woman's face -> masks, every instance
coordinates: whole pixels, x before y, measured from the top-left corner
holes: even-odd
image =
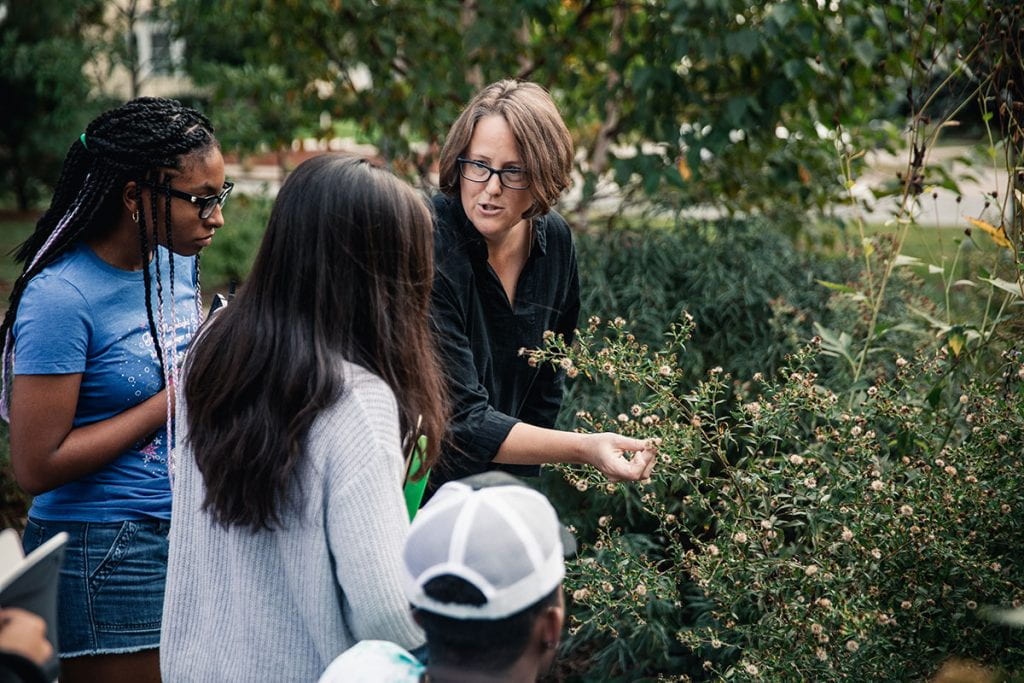
[[[199,216],[200,210],[198,206],[183,198],[172,196],[170,201],[173,251],[181,256],[194,256],[211,243],[216,229],[223,226],[224,221],[220,205],[216,206],[211,215],[204,219]],[[221,194],[225,184],[225,168],[223,156],[218,148],[214,147],[201,154],[186,156],[180,169],[166,171],[162,182],[175,190],[199,197]],[[163,216],[164,208],[164,194],[157,192],[159,241],[163,246],[168,247]],[[150,206],[148,192],[143,192],[143,199],[147,210]]]
[[[460,176],[460,195],[464,211],[474,226],[489,243],[500,244],[520,226],[526,224],[521,215],[531,207],[533,201],[529,189],[521,190],[510,189],[502,185],[497,174],[493,174],[486,182],[475,182]],[[480,119],[476,125],[468,148],[462,157],[475,161],[479,161],[494,169],[525,168],[510,127],[502,115],[494,114]]]

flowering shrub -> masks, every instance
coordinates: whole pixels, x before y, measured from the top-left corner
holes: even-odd
[[[568,515],[585,543],[566,583],[574,603],[568,646],[606,675],[670,673],[695,677],[779,680],[908,680],[930,675],[949,655],[960,654],[1011,667],[1020,666],[1024,652],[1019,636],[978,616],[980,606],[1024,603],[1024,571],[1018,550],[1024,543],[1024,474],[1018,461],[1024,439],[1024,356],[1012,348],[1001,354],[995,375],[982,378],[961,372],[961,358],[946,349],[890,358],[891,373],[874,372],[868,389],[840,396],[818,379],[820,338],[790,356],[784,369],[772,377],[757,374],[742,384],[717,367],[691,387],[680,381],[679,366],[693,322],[687,315],[670,329],[663,347],[655,349],[637,342],[620,318],[605,324],[593,317],[572,349],[556,338],[531,353],[533,361],[557,363],[571,375],[618,385],[625,403],[613,413],[577,412],[581,427],[660,439],[660,462],[650,482],[637,486],[606,484],[598,473],[565,467],[561,474],[576,491],[603,491]]]

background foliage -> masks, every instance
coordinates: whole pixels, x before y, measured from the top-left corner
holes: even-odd
[[[12,198],[19,209],[25,210],[48,195],[48,189],[56,183],[62,161],[70,143],[69,135],[55,135],[55,131],[80,131],[107,103],[93,99],[91,85],[81,71],[95,47],[87,36],[89,28],[98,24],[102,17],[102,1],[50,0],[41,3],[3,3],[4,15],[0,22],[0,94],[3,100],[3,112],[0,119],[0,199],[10,202]]]
[[[892,144],[899,129],[881,122],[922,109],[936,82],[957,74],[942,96],[957,100],[979,84],[970,71],[957,71],[958,60],[986,60],[990,53],[976,48],[989,11],[983,3],[909,0],[881,5],[869,0],[776,0],[765,4],[728,0],[536,0],[516,3],[479,3],[472,0],[379,0],[280,2],[249,0],[168,0],[156,4],[187,43],[185,67],[229,149],[282,151],[300,137],[331,137],[341,131],[375,143],[381,156],[410,177],[426,178],[448,127],[471,94],[485,83],[505,77],[529,78],[551,89],[578,143],[583,207],[599,196],[638,196],[672,208],[707,204],[729,213],[755,211],[779,215],[831,207],[842,194],[844,177],[837,171],[835,139],[857,139],[861,148]],[[10,86],[50,100],[27,99],[35,111],[54,118],[44,130],[76,129],[68,115],[88,116],[89,88],[75,69],[98,50],[112,63],[131,62],[124,40],[95,28],[102,18],[97,0],[39,0],[30,14],[23,3],[7,3],[0,27]],[[21,170],[32,146],[21,127],[0,141],[2,167]],[[36,182],[53,183],[53,172],[42,167],[18,172]],[[33,121],[26,112],[4,117],[7,124]],[[977,123],[973,103],[958,114]],[[1007,13],[1021,11],[1007,2]]]
[[[583,152],[579,160],[585,202],[596,192],[601,178],[677,207],[696,202],[726,209],[780,212],[825,205],[841,186],[830,137],[850,131],[865,145],[885,142],[888,133],[874,123],[879,117],[920,104],[925,93],[907,88],[914,70],[939,79],[949,72],[963,38],[983,17],[982,4],[910,0],[882,5],[865,0],[751,3],[740,0],[535,0],[520,3],[358,1],[352,2],[263,3],[252,0],[178,0],[167,7],[190,44],[189,71],[200,85],[210,88],[213,115],[231,122],[229,142],[248,148],[286,145],[300,128],[312,135],[331,135],[314,121],[354,121],[385,157],[406,171],[424,173],[461,105],[482,84],[506,77],[530,78],[552,90]]]

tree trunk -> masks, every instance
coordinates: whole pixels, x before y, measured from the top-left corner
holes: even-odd
[[[619,125],[621,117],[620,98],[613,95],[615,89],[620,83],[622,79],[621,73],[612,66],[615,57],[620,55],[623,43],[623,32],[627,9],[626,0],[617,0],[613,11],[612,26],[608,54],[609,69],[606,83],[608,92],[604,105],[605,117],[594,144],[590,157],[590,169],[597,174],[603,173],[608,168],[608,150]]]
[[[474,92],[482,89],[484,85],[484,78],[480,65],[473,63],[478,53],[476,49],[466,53],[466,59],[467,67],[465,73],[465,81],[473,86]],[[464,35],[476,21],[478,14],[478,9],[477,0],[462,0],[460,10],[460,26]]]
[[[609,42],[607,62],[609,66],[606,82],[607,92],[604,103],[604,119],[595,139],[589,155],[589,170],[598,179],[609,167],[609,149],[620,124],[621,116],[621,98],[616,96],[614,92],[621,82],[622,76],[615,66],[615,60],[622,52],[624,26],[628,10],[626,0],[616,0],[613,10],[611,33]],[[577,211],[577,224],[581,231],[587,232],[589,226],[588,211],[592,198],[582,196]]]

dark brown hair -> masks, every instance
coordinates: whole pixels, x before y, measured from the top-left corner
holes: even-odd
[[[418,428],[428,438],[427,464],[432,464],[439,452],[447,416],[444,384],[427,318],[433,272],[432,222],[425,200],[392,174],[353,157],[326,155],[309,159],[294,170],[280,190],[249,278],[232,304],[218,314],[198,337],[187,364],[184,388],[190,443],[207,488],[204,506],[221,525],[260,529],[274,529],[302,486],[294,476],[304,456],[304,440],[315,417],[339,397],[344,389],[341,358],[358,364],[380,376],[396,395],[403,434]]]
[[[573,145],[571,136],[555,104],[547,91],[534,83],[503,79],[486,87],[471,100],[450,129],[441,152],[439,166],[439,180],[441,192],[451,197],[459,196],[460,178],[456,159],[466,153],[477,123],[486,116],[501,115],[508,124],[514,137],[530,182],[529,190],[534,202],[523,218],[546,214],[569,185],[573,158]]]

